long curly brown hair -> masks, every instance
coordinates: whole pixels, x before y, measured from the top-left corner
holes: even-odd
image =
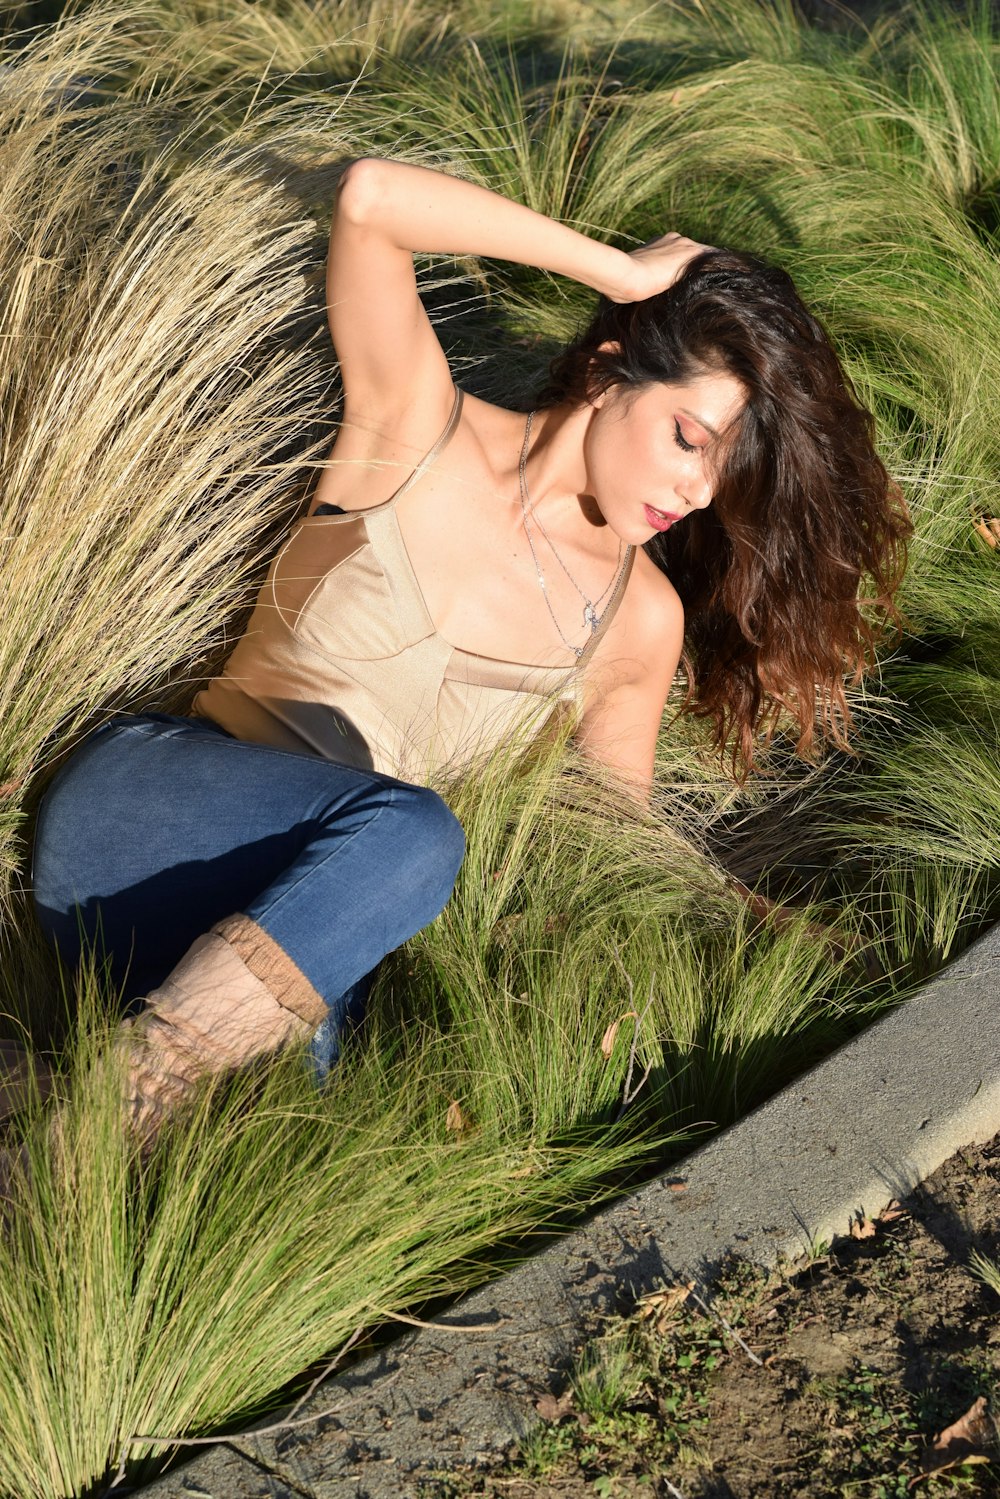
[[[695,258],[672,288],[643,302],[618,304],[603,299],[589,327],[555,359],[536,404],[581,403],[616,384],[687,383],[708,372],[728,371],[743,384],[747,403],[729,431],[711,505],[646,544],[646,551],[670,578],[686,607],[684,666],[688,688],[681,710],[712,720],[714,748],[742,781],[753,767],[755,748],[769,744],[784,717],[797,728],[797,753],[813,759],[823,742],[848,750],[852,719],[845,692],[872,665],[880,638],[903,625],[893,599],[904,572],[910,523],[902,496],[875,450],[873,417],[860,403],[819,321],[805,308],[788,273],[748,254],[715,248]]]

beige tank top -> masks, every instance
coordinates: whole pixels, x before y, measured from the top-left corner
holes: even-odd
[[[561,703],[576,706],[580,669],[593,653],[621,601],[635,557],[629,546],[619,582],[579,661],[568,667],[548,668],[484,657],[452,645],[436,631],[399,530],[395,506],[443,451],[458,426],[463,396],[459,390],[445,430],[401,487],[385,503],[357,512],[326,505],[298,522],[271,567],[246,630],[222,671],[196,698],[191,712],[209,717],[238,738],[322,757],[421,783],[440,770],[457,772],[514,735],[535,735]]]

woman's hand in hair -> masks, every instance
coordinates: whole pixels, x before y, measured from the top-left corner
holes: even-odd
[[[642,301],[668,289],[678,278],[694,258],[714,247],[693,240],[675,232],[670,232],[628,253],[629,270],[621,293],[611,297],[616,302]]]

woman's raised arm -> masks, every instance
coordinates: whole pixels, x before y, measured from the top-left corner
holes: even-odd
[[[632,254],[591,238],[492,191],[433,170],[386,160],[363,158],[352,163],[341,177],[332,224],[327,279],[328,316],[334,344],[341,365],[346,405],[354,415],[379,418],[405,416],[422,434],[443,422],[451,400],[451,381],[445,357],[418,297],[413,262],[414,252],[483,256],[504,259],[567,275],[619,302],[641,299],[670,284],[691,255],[703,248],[674,235]]]

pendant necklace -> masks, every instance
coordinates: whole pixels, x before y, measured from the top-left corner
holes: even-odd
[[[519,464],[519,480],[522,520],[538,579],[548,610],[563,643],[579,660],[587,646],[575,646],[564,634],[549,597],[544,575],[537,554],[529,525],[530,498],[526,480],[526,468],[534,411],[530,411],[527,417]],[[560,555],[538,517],[532,514],[531,520],[545,540],[551,552],[584,603],[583,617],[593,637],[597,632],[606,609],[600,612],[600,606],[610,593],[614,597],[631,555],[632,547],[628,547],[622,561],[622,544],[619,539],[619,560],[610,582],[596,600],[592,600],[586,595]]]

